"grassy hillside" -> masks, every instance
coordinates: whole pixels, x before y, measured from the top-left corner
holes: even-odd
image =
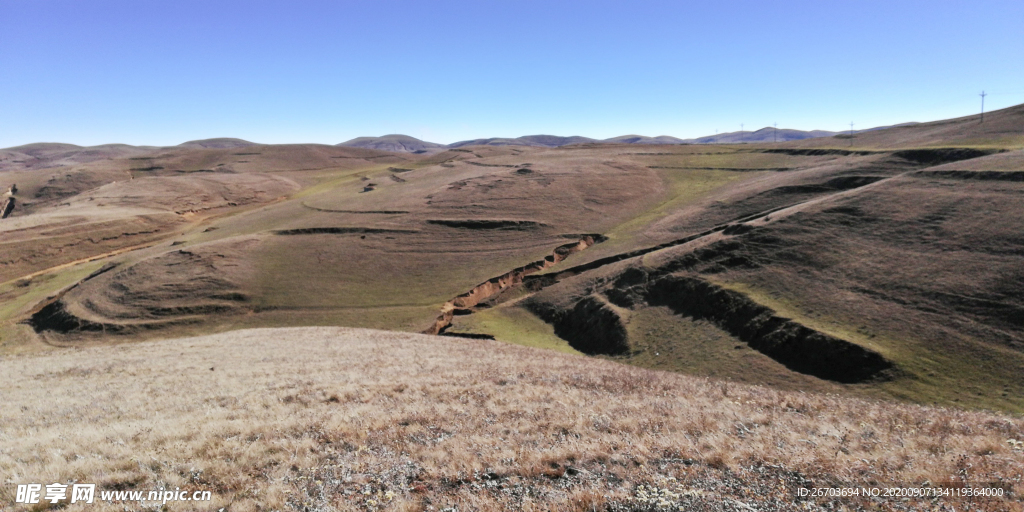
[[[592,358],[489,341],[338,328],[243,330],[205,337],[65,350],[39,355],[9,356],[0,361],[0,376],[6,384],[0,417],[5,441],[0,466],[8,481],[0,490],[0,501],[12,503],[13,482],[97,482],[100,490],[209,489],[212,503],[168,503],[165,510],[508,510],[766,510],[1021,510],[1021,474],[1024,470],[1024,424],[1020,417],[844,398],[836,395],[786,391],[641,369]],[[800,498],[798,487],[966,486],[1003,488],[1004,498]],[[118,502],[69,507],[65,510],[124,510],[141,504]]]
[[[0,222],[0,351],[6,353],[227,331],[247,327],[334,325],[476,336],[609,358],[645,367],[782,387],[1017,412],[1024,410],[1024,310],[1021,269],[1024,107],[989,113],[983,124],[973,117],[859,133],[852,139],[828,138],[772,144],[702,145],[585,144],[560,147],[472,145],[422,154],[319,145],[265,145],[220,141],[169,148],[82,148],[58,144],[12,148],[3,173],[19,181],[15,214]]]

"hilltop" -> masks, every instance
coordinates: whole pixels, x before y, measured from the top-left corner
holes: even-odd
[[[525,146],[548,147],[558,147],[573,144],[578,144],[600,142],[598,140],[585,137],[575,136],[565,137],[550,135],[533,135],[514,138],[496,138],[478,139],[456,142],[449,145],[448,148],[456,148],[466,146],[479,145],[502,146]]]
[[[684,143],[712,144],[747,143],[756,142],[783,142],[813,138],[828,137],[835,136],[837,132],[818,130],[804,131],[792,129],[776,129],[772,127],[767,127],[754,131],[745,131],[724,133],[685,140]]]
[[[397,134],[393,134],[380,137],[360,137],[338,144],[340,146],[357,147],[385,151],[407,153],[422,153],[440,149],[445,147],[444,145],[423,141],[409,136]]]
[[[190,141],[180,144],[179,147],[188,148],[218,149],[233,148],[240,148],[257,145],[259,144],[236,138],[212,138],[208,139]]]
[[[613,143],[642,144],[682,144],[688,142],[674,137],[666,136],[651,137],[639,135],[625,135],[606,139],[602,142]]]

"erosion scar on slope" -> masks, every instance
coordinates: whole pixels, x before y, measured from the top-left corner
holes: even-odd
[[[607,238],[599,234],[586,234],[581,236],[578,242],[557,246],[550,255],[542,259],[514,269],[500,276],[494,277],[445,303],[433,325],[424,331],[425,334],[441,334],[451,326],[452,320],[456,312],[464,314],[471,312],[471,308],[482,302],[515,285],[522,283],[524,277],[550,267],[562,261],[570,255],[584,250],[597,243],[604,242]]]
[[[474,306],[485,301],[512,286],[524,283],[532,292],[556,283],[563,278],[571,276],[616,262],[640,256],[663,249],[680,245],[720,232],[730,234],[748,229],[747,223],[764,219],[773,214],[816,203],[824,199],[880,182],[885,180],[877,180],[864,183],[847,190],[816,199],[778,207],[736,219],[731,222],[719,225],[699,233],[651,247],[605,257],[555,273],[538,276],[526,277],[563,261],[570,254],[584,250],[592,245],[607,240],[604,236],[597,234],[581,234],[579,242],[557,247],[552,254],[544,259],[516,269],[483,283],[445,303],[433,325],[424,331],[425,334],[443,334],[451,325],[453,317],[457,314],[469,314]]]

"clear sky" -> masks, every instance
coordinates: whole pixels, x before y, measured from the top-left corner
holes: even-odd
[[[604,138],[631,133],[691,137],[779,124],[780,128],[843,130],[914,121],[927,121],[977,113],[981,90],[987,90],[986,110],[1024,103],[1024,0],[926,1],[883,0],[748,1],[416,1],[0,0],[0,148],[41,141],[90,145],[115,142],[164,146],[209,137],[237,137],[264,143],[338,143],[357,136],[402,133],[440,143],[481,137],[550,134]]]

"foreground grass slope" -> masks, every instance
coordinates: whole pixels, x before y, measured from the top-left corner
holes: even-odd
[[[5,476],[0,499],[11,504],[14,483],[88,482],[106,489],[211,489],[216,499],[202,509],[257,510],[540,510],[666,510],[657,500],[688,510],[828,510],[866,507],[872,510],[963,510],[969,500],[808,499],[796,496],[798,486],[1000,485],[1009,495],[997,501],[973,500],[972,510],[1020,510],[1024,456],[1015,442],[1024,438],[1024,421],[1013,416],[857,400],[833,395],[787,392],[642,369],[601,360],[487,341],[463,341],[421,335],[339,328],[250,329],[210,336],[9,357],[0,362],[2,389],[0,470]],[[139,504],[92,505],[88,510],[119,510]],[[171,503],[167,510],[187,510],[189,504]]]

